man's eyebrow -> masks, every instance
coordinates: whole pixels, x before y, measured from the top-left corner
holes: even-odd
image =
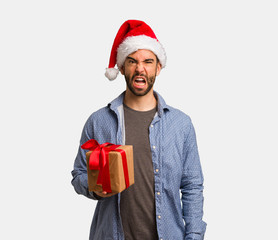
[[[151,62],[149,61],[154,62],[154,59],[152,58],[148,58],[150,59],[145,59],[144,62]],[[129,59],[135,61],[133,62],[137,62],[137,60],[133,58],[128,56],[126,59]]]
[[[138,62],[133,58],[128,56],[127,59],[134,60],[132,61]]]
[[[149,62],[150,61],[154,62],[154,59],[150,58],[151,59],[145,59],[144,62]]]

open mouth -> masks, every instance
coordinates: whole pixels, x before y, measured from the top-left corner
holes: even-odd
[[[143,86],[147,83],[146,82],[145,79],[141,78],[136,78],[135,81],[136,85]]]
[[[144,88],[147,83],[146,78],[142,76],[135,76],[134,79],[133,86],[137,88]]]

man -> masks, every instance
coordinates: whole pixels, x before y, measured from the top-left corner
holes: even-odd
[[[88,192],[85,151],[79,148],[72,173],[73,177],[72,183],[77,193],[98,201],[91,227],[90,239],[99,240],[111,239],[128,240],[178,239],[193,240],[203,239],[206,227],[206,223],[202,221],[203,211],[203,177],[198,152],[194,128],[189,117],[180,111],[167,105],[161,96],[153,90],[154,81],[166,63],[166,52],[152,30],[145,22],[134,20],[128,20],[120,27],[112,47],[109,65],[105,75],[111,80],[115,79],[119,71],[124,75],[126,82],[126,91],[105,107],[92,114],[87,121],[84,127],[80,143],[81,145],[90,139],[95,139],[100,143],[108,142],[124,145],[133,145],[134,157],[135,184],[119,194],[114,195],[104,192]],[[114,68],[117,63],[118,69]]]

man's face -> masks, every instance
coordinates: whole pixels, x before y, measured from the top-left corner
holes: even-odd
[[[139,96],[143,96],[147,94],[153,87],[156,78],[159,74],[161,69],[161,65],[157,61],[156,55],[152,51],[146,50],[139,50],[127,56],[123,66],[121,72],[125,77],[128,89],[126,90],[130,90],[134,95]]]

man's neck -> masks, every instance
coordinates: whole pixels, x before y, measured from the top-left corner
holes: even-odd
[[[127,89],[125,93],[124,102],[128,107],[133,109],[137,111],[146,111],[151,110],[155,108],[157,103],[152,89],[149,93],[144,96],[137,96],[135,95]]]

